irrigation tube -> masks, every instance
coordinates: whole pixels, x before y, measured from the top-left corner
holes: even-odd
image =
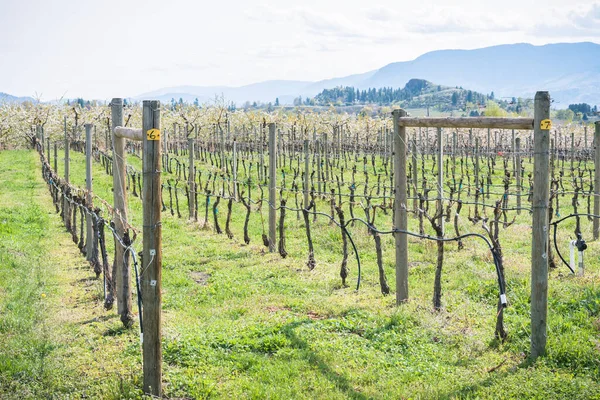
[[[553,234],[554,246],[558,256],[561,260],[569,269],[571,273],[575,274],[575,272],[571,266],[564,258],[560,252],[557,242],[557,225],[567,219],[574,217],[585,216],[596,218],[600,218],[600,216],[594,214],[584,213],[578,213],[576,214],[571,214],[560,219],[554,222],[550,223],[550,225],[553,225]],[[583,251],[587,247],[584,241],[582,245],[586,247],[578,252],[580,252],[580,259],[581,257],[580,263],[582,263],[583,257]],[[581,236],[576,241],[582,241]]]
[[[483,240],[487,245],[493,257],[497,275],[500,293],[500,301],[503,308],[507,308],[507,300],[505,290],[505,282],[501,275],[498,256],[494,250],[492,245],[486,237],[477,233],[467,233],[456,237],[448,238],[441,238],[428,235],[422,235],[412,232],[398,229],[394,229],[390,231],[380,231],[374,228],[367,222],[359,218],[351,218],[345,225],[353,221],[357,221],[361,222],[378,233],[383,234],[404,233],[411,236],[430,240],[446,242],[455,241],[470,237],[477,237]]]
[[[496,271],[500,293],[500,302],[503,308],[507,308],[506,285],[500,271],[498,256],[494,250],[492,245],[488,239],[481,234],[475,233],[468,233],[452,238],[440,238],[427,235],[421,235],[413,232],[396,229],[389,231],[380,231],[362,219],[358,218],[351,218],[343,225],[340,224],[328,214],[320,212],[310,212],[308,213],[325,216],[334,222],[337,226],[342,228],[347,233],[355,253],[358,265],[357,290],[359,290],[361,279],[360,259],[354,242],[346,227],[353,221],[358,221],[362,223],[370,229],[380,234],[404,233],[414,237],[430,240],[446,242],[455,241],[470,237],[476,237],[482,239],[488,247],[493,257],[495,267]],[[300,209],[285,207],[287,209],[291,211],[300,211]]]
[[[125,250],[124,256],[128,250],[131,253],[134,266],[135,274],[136,285],[137,297],[138,309],[140,328],[140,342],[143,343],[143,328],[142,319],[143,321],[142,312],[142,299],[141,294],[137,259],[135,251],[129,246]]]

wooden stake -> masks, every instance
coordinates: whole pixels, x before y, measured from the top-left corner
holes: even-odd
[[[269,143],[268,141],[269,148],[269,252],[276,252],[276,165],[277,155],[276,136],[275,123],[269,123]]]
[[[162,259],[161,195],[161,142],[159,137],[152,141],[147,134],[151,129],[160,129],[160,101],[143,101],[143,108],[143,249],[141,281],[143,312],[143,388],[145,393],[160,397],[162,393],[162,360],[161,337],[161,313],[162,295],[161,291]]]
[[[188,131],[188,154],[189,158],[188,177],[188,191],[189,195],[188,202],[189,216],[190,220],[194,219],[195,211],[195,190],[196,192],[195,183],[195,178],[194,155],[194,139],[190,137]],[[188,129],[186,124],[186,131]]]
[[[308,140],[304,140],[304,145],[305,165],[304,188],[304,198],[303,209],[307,209],[309,205],[309,149],[309,142]]]
[[[393,139],[394,147],[394,186],[395,190],[394,213],[394,225],[396,229],[406,231],[408,222],[407,213],[407,186],[406,163],[406,128],[399,125],[399,119],[407,115],[406,111],[400,109],[393,111],[394,125],[394,135]],[[396,256],[396,304],[399,305],[408,300],[408,242],[406,233],[394,232]]]
[[[600,164],[600,121],[595,123],[594,142],[594,166],[595,170],[594,177],[594,215],[600,215],[600,170],[599,172]],[[600,237],[600,218],[594,218],[593,223],[593,239],[596,240]]]
[[[124,238],[128,219],[127,212],[127,197],[126,186],[127,182],[126,167],[127,165],[125,147],[125,139],[115,134],[115,128],[123,125],[123,98],[113,98],[111,102],[111,131],[113,162],[113,202],[116,215],[114,219],[115,231],[116,235],[120,238]],[[113,278],[116,282],[117,302],[117,311],[123,324],[128,327],[133,323],[131,289],[130,285],[131,279],[131,271],[129,263],[129,257],[125,257],[125,249],[120,243],[116,242],[115,251],[115,260],[116,266]]]
[[[550,119],[550,97],[548,92],[536,92],[534,107],[534,178],[532,207],[533,211],[532,230],[532,258],[531,281],[531,338],[530,357],[534,359],[544,354],[547,340],[547,302],[548,280],[548,254],[547,250],[548,242],[549,164],[549,129],[542,129],[542,121]]]
[[[87,189],[86,199],[87,205],[91,208],[93,203],[92,188],[92,140],[91,133],[92,124],[85,124],[86,138],[86,191]],[[86,258],[88,261],[92,260],[93,236],[93,223],[91,214],[87,213],[86,216]]]
[[[521,179],[522,179],[521,174],[521,153],[520,155],[521,147],[521,140],[518,136],[515,140],[516,162],[515,172],[517,189],[516,187],[517,195],[517,214],[520,215],[521,213],[521,207],[522,203],[521,198],[521,184],[522,186]]]

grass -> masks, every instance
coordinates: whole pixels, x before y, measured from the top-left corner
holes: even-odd
[[[163,213],[163,344],[165,396],[171,398],[304,398],[316,399],[435,398],[600,398],[600,301],[598,243],[589,243],[585,277],[568,276],[563,267],[550,273],[548,355],[531,364],[527,359],[529,348],[529,243],[531,232],[526,214],[500,235],[504,247],[509,303],[505,318],[509,339],[503,344],[493,338],[498,289],[489,253],[479,241],[467,241],[465,250],[458,251],[454,244],[448,244],[443,275],[443,310],[434,313],[431,306],[436,243],[409,239],[410,302],[395,308],[393,296],[380,296],[372,239],[358,226],[351,230],[357,242],[363,266],[362,290],[341,286],[338,276],[342,240],[338,230],[320,219],[312,225],[318,268],[309,272],[306,267],[306,240],[293,212],[288,214],[288,259],[267,253],[260,242],[261,222],[253,213],[250,246],[242,243],[243,208],[235,208],[233,223],[235,237],[232,241],[194,223]],[[115,313],[103,311],[101,286],[62,226],[40,175],[38,155],[30,151],[0,152],[0,374],[0,398],[141,398],[141,358],[137,327],[124,331]],[[111,200],[111,179],[95,163],[94,184],[96,195]],[[82,154],[71,152],[71,181],[82,188],[85,175]],[[394,292],[393,241],[384,236],[384,260],[389,283]],[[130,195],[129,203],[133,224],[140,226],[141,201]],[[572,220],[561,227],[562,244],[573,227]],[[349,259],[351,287],[356,276],[356,266],[352,255]],[[480,228],[464,225],[465,232]],[[415,229],[416,220],[410,218],[410,227]],[[591,236],[584,222],[584,235]],[[183,201],[182,214],[188,214]]]

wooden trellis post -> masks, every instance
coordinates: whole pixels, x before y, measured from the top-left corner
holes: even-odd
[[[600,164],[600,121],[595,123],[594,142],[594,211],[594,215],[600,215],[600,170],[599,172]],[[600,218],[594,218],[593,223],[593,239],[596,240],[600,237]]]
[[[143,127],[142,131],[143,147],[143,251],[142,261],[141,281],[143,312],[143,352],[144,392],[160,397],[162,392],[162,360],[161,337],[161,313],[162,295],[161,291],[162,269],[162,237],[161,214],[161,152],[160,129],[160,101],[143,101]]]
[[[535,97],[534,110],[534,176],[532,208],[533,212],[532,221],[532,258],[531,281],[531,339],[530,356],[534,359],[545,353],[547,337],[547,303],[548,281],[548,240],[549,228],[548,224],[549,180],[549,158],[550,100],[549,92],[537,92]]]
[[[521,193],[522,182],[521,171],[521,141],[520,137],[516,137],[515,140],[516,162],[515,173],[516,177],[517,205],[517,214],[520,215],[521,213],[521,204],[522,206]]]
[[[92,193],[92,143],[91,132],[92,124],[85,124],[86,136],[86,200],[88,207],[92,207],[93,202]],[[93,242],[92,238],[93,234],[93,227],[92,216],[88,213],[86,216],[86,258],[89,262],[92,258],[92,254]]]
[[[127,210],[127,193],[126,188],[127,180],[126,169],[127,167],[125,145],[125,138],[118,136],[115,132],[115,128],[123,126],[124,122],[123,117],[123,98],[113,98],[111,102],[111,133],[113,156],[113,204],[116,215],[114,221],[116,235],[120,238],[124,238],[127,231],[127,223],[128,219]],[[117,311],[123,324],[129,327],[133,322],[131,288],[130,284],[131,280],[131,271],[129,263],[129,257],[125,256],[126,249],[121,245],[118,242],[115,247],[115,260],[116,266],[115,270],[116,276],[112,278],[116,281],[117,303]]]
[[[188,202],[189,216],[190,220],[194,219],[195,211],[195,193],[196,189],[195,184],[195,177],[194,154],[194,139],[191,137],[189,137],[188,127],[186,124],[186,131],[188,138],[188,155],[189,159],[188,174],[188,194],[189,192]]]
[[[269,123],[269,143],[268,141],[269,148],[269,252],[276,252],[276,163],[277,157],[276,134],[275,123]]]
[[[304,140],[304,147],[305,163],[304,190],[304,200],[303,209],[307,209],[309,205],[309,149],[309,142],[308,140]]]
[[[395,190],[394,213],[394,226],[396,229],[406,231],[408,222],[407,213],[407,185],[406,162],[406,128],[399,125],[399,118],[407,116],[406,111],[400,109],[393,112],[394,124],[394,186]],[[396,271],[396,304],[399,305],[408,299],[408,241],[406,233],[394,232],[396,257],[395,263]]]

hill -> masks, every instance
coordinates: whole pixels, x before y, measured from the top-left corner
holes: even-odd
[[[34,99],[30,97],[19,97],[11,95],[6,93],[0,92],[0,103],[20,103],[26,101],[34,101]]]
[[[537,90],[549,90],[557,108],[566,108],[569,103],[581,103],[600,104],[600,45],[588,42],[576,43],[563,43],[538,46],[523,43],[502,45],[472,50],[443,50],[426,53],[412,61],[397,62],[386,65],[379,69],[358,74],[313,82],[280,80],[267,81],[239,87],[213,86],[209,87],[185,86],[161,89],[135,97],[136,99],[157,98],[162,101],[181,98],[192,102],[197,97],[201,103],[222,95],[229,101],[241,104],[247,101],[274,102],[277,97],[282,104],[291,104],[297,96],[314,97],[325,89],[350,86],[363,90],[371,88],[402,88],[411,79],[416,78],[426,80],[450,87],[464,87],[483,93],[495,92],[496,97],[515,97],[532,98]]]

